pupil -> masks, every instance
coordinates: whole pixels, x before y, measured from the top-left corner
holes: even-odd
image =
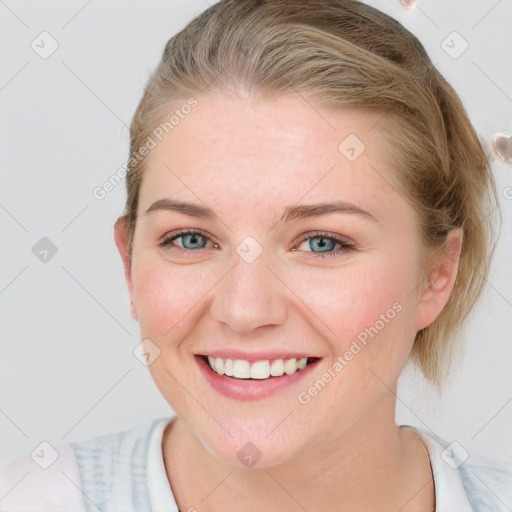
[[[330,242],[332,245],[333,241],[327,238],[320,238],[322,239],[317,239],[315,240],[320,240],[320,243],[316,244],[320,247],[318,248],[325,248],[326,244],[326,242]]]
[[[198,240],[201,235],[186,235],[186,236],[184,239],[184,240],[188,238],[189,242],[193,245],[197,244],[198,242]]]

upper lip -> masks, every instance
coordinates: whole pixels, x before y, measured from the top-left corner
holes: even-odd
[[[310,353],[306,353],[297,351],[293,351],[287,352],[272,350],[256,352],[247,352],[237,349],[218,349],[209,351],[208,350],[195,354],[199,356],[210,356],[216,358],[216,357],[224,359],[241,360],[245,360],[251,362],[266,360],[272,360],[281,359],[285,360],[294,358],[299,359],[307,357],[308,358],[318,358],[320,357]]]

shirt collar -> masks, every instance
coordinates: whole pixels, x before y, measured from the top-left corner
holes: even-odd
[[[414,430],[421,438],[427,450],[434,480],[436,505],[435,512],[453,512],[455,509],[458,512],[474,512],[469,501],[458,470],[459,464],[452,458],[453,450],[450,450],[449,445],[444,446],[428,432],[424,429],[414,427],[407,425],[402,426]]]
[[[175,417],[163,418],[154,429],[151,435],[148,448],[148,452],[146,472],[147,485],[152,511],[157,512],[178,512],[178,508],[170,486],[165,467],[163,456],[162,444],[163,434],[165,429]]]

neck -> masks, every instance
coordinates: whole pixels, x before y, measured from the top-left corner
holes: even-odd
[[[162,443],[168,478],[181,511],[196,510],[203,512],[250,510],[257,504],[259,509],[278,510],[337,510],[366,511],[370,510],[411,512],[433,510],[434,490],[428,458],[418,437],[408,429],[402,429],[395,424],[395,395],[390,394],[345,432],[331,432],[331,437],[319,436],[311,442],[294,457],[278,465],[266,468],[240,468],[225,464],[209,452],[182,420],[177,417],[166,430]]]

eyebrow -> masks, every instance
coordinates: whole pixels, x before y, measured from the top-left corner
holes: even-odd
[[[287,206],[279,222],[284,223],[294,220],[319,216],[331,213],[340,213],[356,215],[380,224],[380,221],[371,213],[363,209],[352,203],[344,201],[335,201],[333,202],[323,202],[315,204]],[[218,216],[213,210],[208,207],[194,203],[167,198],[156,201],[147,209],[146,214],[155,211],[162,210],[173,211],[197,218],[211,220],[217,220]]]

